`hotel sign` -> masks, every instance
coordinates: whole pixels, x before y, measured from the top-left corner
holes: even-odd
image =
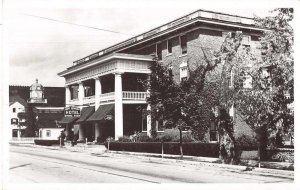
[[[67,117],[80,117],[80,108],[74,107],[66,107],[64,110],[64,116]]]

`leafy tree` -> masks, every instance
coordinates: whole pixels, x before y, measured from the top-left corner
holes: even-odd
[[[183,116],[181,108],[184,102],[183,103],[180,86],[173,80],[173,76],[171,68],[168,66],[162,65],[155,57],[153,65],[151,63],[150,69],[151,71],[150,80],[148,84],[148,88],[150,93],[150,97],[147,100],[151,107],[150,113],[152,122],[151,130],[151,134],[154,138],[157,135],[156,130],[156,122],[163,123],[164,127],[169,128],[178,128],[180,132],[180,149],[181,155],[183,155],[182,148],[182,128],[184,125],[182,121]]]
[[[259,150],[261,159],[265,159],[265,151],[270,133],[282,128],[286,132],[293,128],[294,116],[288,106],[294,102],[294,70],[293,45],[294,37],[293,30],[290,24],[293,18],[293,9],[283,8],[285,9],[276,9],[272,12],[276,15],[263,18],[255,18],[256,22],[259,27],[268,28],[269,30],[264,33],[260,40],[262,54],[262,59],[252,58],[254,64],[245,72],[252,77],[252,90],[240,90],[242,85],[238,85],[238,81],[242,78],[237,76],[237,91],[235,104],[237,108],[242,114],[246,122],[256,131],[259,144]],[[242,68],[242,66],[238,64],[238,68]]]
[[[30,105],[29,104],[26,108],[26,112],[25,116],[26,114],[25,125],[27,126],[25,130],[24,136],[27,137],[35,137],[37,129],[36,122],[36,115],[33,111],[33,107]]]
[[[150,96],[148,102],[151,106],[151,113],[152,121],[164,120],[166,126],[179,128],[181,135],[182,127],[189,126],[195,136],[199,140],[203,140],[211,120],[216,120],[219,127],[219,133],[223,142],[228,141],[228,148],[234,157],[229,161],[233,163],[238,162],[239,143],[234,135],[234,123],[229,113],[229,108],[234,106],[239,113],[243,116],[245,121],[257,134],[260,150],[261,158],[267,143],[268,132],[276,130],[278,124],[286,130],[293,126],[293,116],[287,106],[294,101],[293,86],[293,58],[292,54],[293,36],[293,31],[289,24],[292,19],[292,9],[276,9],[277,16],[264,18],[256,18],[258,27],[269,28],[260,39],[261,49],[264,55],[262,59],[258,56],[252,53],[248,47],[241,46],[242,36],[242,32],[236,32],[235,36],[231,35],[227,35],[219,50],[210,58],[203,48],[199,48],[203,55],[202,62],[191,62],[188,64],[189,68],[189,78],[179,84],[173,81],[172,74],[168,66],[164,66],[157,61],[151,65]],[[251,88],[245,89],[245,84],[249,75],[252,79]],[[233,74],[235,76],[231,86],[227,86]],[[155,135],[155,122],[152,122],[152,134]],[[289,94],[288,99],[286,94]]]

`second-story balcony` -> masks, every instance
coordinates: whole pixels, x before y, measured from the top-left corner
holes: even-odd
[[[127,91],[123,91],[122,93],[122,97],[123,103],[146,103],[146,99],[149,95],[149,93],[147,92],[141,92]],[[110,102],[114,102],[115,98],[115,94],[114,92],[110,92],[110,93],[101,94],[100,97],[100,103]]]
[[[147,92],[141,92],[127,91],[123,91],[122,93],[123,103],[131,104],[142,103],[146,103],[146,100],[149,95],[149,93]],[[100,104],[107,103],[111,102],[112,104],[115,100],[115,92],[111,92],[109,93],[101,94],[99,97]],[[95,101],[95,96],[87,96],[89,97],[84,97],[82,102],[85,106],[86,105],[94,104],[96,100]],[[81,104],[79,99],[73,99],[69,101],[70,106],[71,105],[79,105]]]

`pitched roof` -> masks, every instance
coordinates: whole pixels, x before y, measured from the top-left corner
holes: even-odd
[[[9,99],[9,106],[10,106],[16,102],[19,102],[21,105],[26,106],[27,104],[27,102],[22,98],[18,95],[13,95],[15,96],[10,96]]]

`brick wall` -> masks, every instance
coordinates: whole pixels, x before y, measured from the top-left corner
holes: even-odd
[[[219,50],[226,36],[227,32],[236,32],[236,29],[225,28],[221,28],[221,26],[216,26],[216,29],[206,29],[198,28],[193,30],[187,31],[181,31],[181,33],[175,34],[170,34],[171,36],[160,37],[159,39],[155,39],[150,43],[145,44],[145,47],[140,46],[135,49],[133,48],[129,51],[123,53],[131,53],[144,55],[148,55],[152,54],[156,52],[156,43],[161,43],[162,51],[162,63],[166,65],[171,65],[175,81],[179,83],[180,81],[180,64],[183,62],[188,62],[189,66],[193,69],[193,65],[199,65],[204,63],[203,56],[203,51],[205,52],[206,56],[211,57],[213,56],[213,52]],[[245,123],[240,115],[236,114],[235,129],[235,133],[237,137],[243,135],[254,137],[255,134],[251,128]],[[260,56],[260,50],[258,50],[259,44],[258,37],[259,33],[252,31],[242,31],[244,35],[250,35],[251,39],[250,46],[251,50],[255,55]],[[180,40],[180,35],[184,34],[186,35],[187,43],[187,55],[182,55],[181,51]],[[171,38],[173,42],[172,53],[168,55],[167,40]],[[209,139],[209,133],[206,137],[206,139]]]

